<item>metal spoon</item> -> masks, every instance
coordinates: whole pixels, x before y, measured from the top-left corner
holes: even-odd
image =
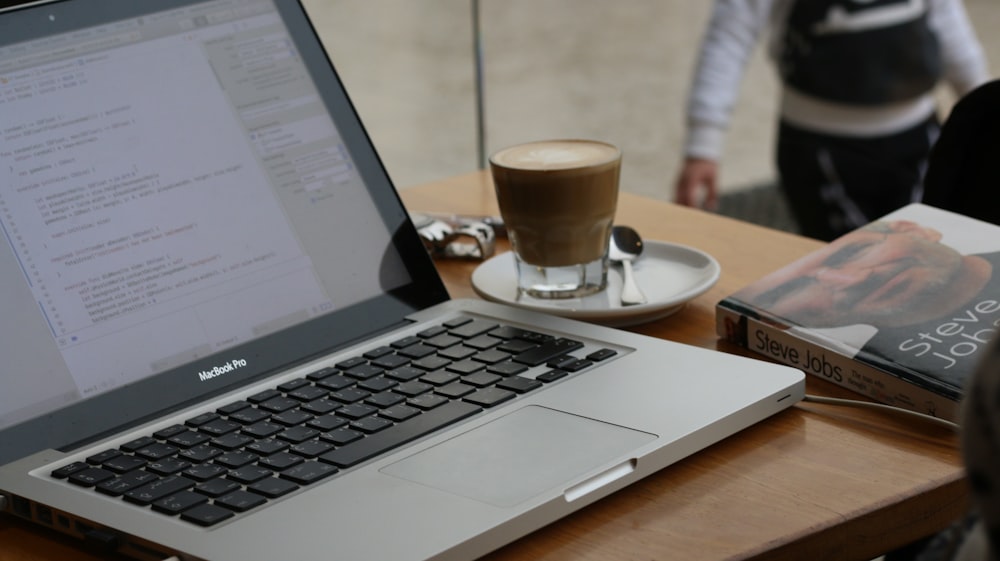
[[[615,225],[612,229],[609,248],[609,258],[622,264],[624,275],[623,287],[621,297],[621,303],[625,306],[645,303],[646,299],[635,280],[631,262],[639,256],[643,249],[643,243],[641,237],[633,228],[622,225]]]

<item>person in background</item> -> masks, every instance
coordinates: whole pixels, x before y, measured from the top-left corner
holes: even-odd
[[[989,79],[986,57],[960,0],[716,0],[701,47],[687,106],[688,129],[684,158],[675,186],[676,203],[715,209],[718,199],[718,173],[724,137],[747,63],[759,39],[768,31],[768,52],[782,83],[776,155],[781,187],[802,234],[822,240],[830,240],[921,197],[921,181],[927,157],[940,129],[933,89],[944,79],[959,97]]]

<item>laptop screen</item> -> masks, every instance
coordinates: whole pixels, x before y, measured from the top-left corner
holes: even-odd
[[[148,403],[178,404],[316,354],[400,320],[403,313],[446,298],[427,257],[412,231],[389,181],[300,7],[268,0],[157,1],[103,0],[99,2],[57,3],[0,15],[0,224],[5,242],[0,249],[0,356],[5,357],[0,402],[0,430],[43,416],[45,426],[60,433],[51,413],[87,401],[100,405],[68,408],[80,419],[99,418],[73,435],[52,435],[67,443],[152,412]],[[113,404],[116,415],[98,414]],[[147,407],[127,403],[147,399]]]

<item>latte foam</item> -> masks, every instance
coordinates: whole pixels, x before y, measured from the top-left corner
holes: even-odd
[[[616,147],[595,141],[575,140],[557,140],[533,142],[514,146],[499,151],[491,157],[491,161],[498,165],[529,170],[554,170],[596,165],[614,161],[619,157],[620,153]]]

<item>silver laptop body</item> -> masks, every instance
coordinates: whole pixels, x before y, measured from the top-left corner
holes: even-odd
[[[484,302],[449,298],[300,4],[281,0],[66,0],[0,11],[0,288],[0,388],[0,510],[121,553],[144,559],[468,559],[485,554],[790,406],[804,395],[804,375],[790,368]],[[573,345],[556,359],[533,360],[554,341]],[[459,381],[469,393],[450,395]]]

